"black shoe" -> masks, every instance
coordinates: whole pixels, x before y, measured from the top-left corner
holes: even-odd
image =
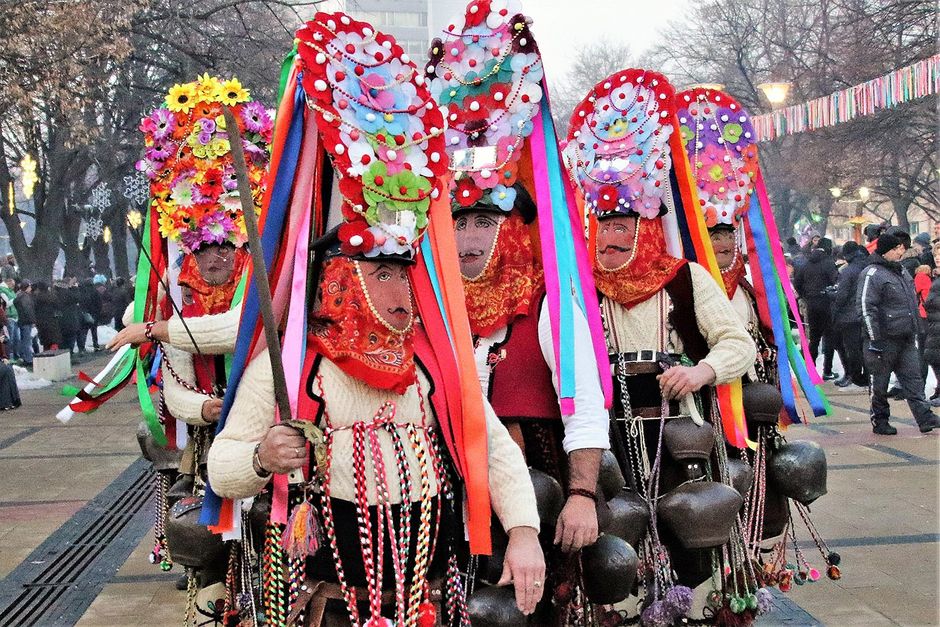
[[[830,372],[831,373],[826,373],[822,376],[823,380],[833,380],[838,379],[838,375]]]
[[[884,423],[877,423],[873,425],[873,433],[880,435],[895,435],[898,433],[897,429],[885,421]]]
[[[846,387],[852,383],[851,378],[845,376],[837,380],[833,383],[838,387],[842,388]]]
[[[899,387],[895,386],[888,391],[887,396],[896,400],[904,400],[905,396],[903,390]]]
[[[920,433],[927,433],[931,431],[936,428],[940,428],[940,419],[936,415],[932,415],[927,421],[919,425]]]

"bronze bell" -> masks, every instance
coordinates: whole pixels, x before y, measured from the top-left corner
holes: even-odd
[[[610,450],[605,450],[602,455],[599,469],[598,482],[598,495],[603,495],[604,500],[609,500],[615,497],[624,487],[626,482],[617,459]]]
[[[677,460],[698,459],[707,459],[710,455],[714,445],[714,433],[713,426],[707,422],[700,426],[696,424],[691,418],[683,417],[666,421],[663,433],[663,443],[673,459]]]
[[[598,604],[613,604],[624,600],[631,593],[636,576],[639,561],[635,550],[621,538],[606,533],[600,535],[595,543],[582,549],[581,558],[583,581],[585,593],[591,602]]]
[[[171,449],[159,445],[154,438],[146,422],[140,421],[136,435],[139,446],[143,457],[152,463],[155,470],[159,471],[178,470],[182,455],[182,451],[178,449]]]
[[[742,497],[746,496],[752,484],[754,476],[752,467],[741,459],[728,458],[727,462],[727,466],[730,478],[730,483],[738,492]]]
[[[561,486],[552,476],[530,467],[529,472],[535,493],[541,527],[554,529],[558,517],[564,504],[564,494]]]
[[[604,524],[599,523],[599,527],[602,532],[621,538],[634,547],[638,546],[647,533],[650,520],[650,513],[645,501],[634,492],[624,489],[620,494],[607,502],[608,514]]]
[[[513,586],[485,586],[477,589],[467,600],[470,623],[475,627],[514,627],[527,624],[526,616],[521,613],[516,604],[515,593]]]
[[[201,496],[188,496],[177,501],[171,508],[166,521],[166,533],[168,545],[173,561],[193,568],[209,568],[222,559],[225,551],[221,535],[213,533],[204,525],[199,523],[203,501]]]
[[[743,497],[731,486],[716,482],[701,481],[681,485],[661,499],[657,508],[657,513],[685,548],[700,548],[717,547],[727,542],[738,512],[743,503]]]
[[[767,464],[767,479],[779,489],[782,494],[807,506],[827,492],[827,463],[824,450],[815,442],[803,440],[797,440],[780,445],[769,457]]]
[[[780,412],[783,406],[783,399],[778,389],[770,383],[749,383],[743,387],[743,404],[745,416],[748,420],[756,424],[776,425],[778,421]]]

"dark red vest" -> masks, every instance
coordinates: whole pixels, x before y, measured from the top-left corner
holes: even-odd
[[[521,419],[561,419],[558,400],[550,369],[543,358],[538,335],[539,314],[542,298],[533,298],[529,313],[510,324],[504,342],[492,346],[491,353],[503,358],[492,369],[489,383],[488,398],[497,416],[503,421]]]

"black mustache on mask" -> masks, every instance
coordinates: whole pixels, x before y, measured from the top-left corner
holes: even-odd
[[[471,250],[467,251],[462,251],[458,253],[459,258],[462,259],[466,257],[472,257],[481,256],[485,253],[481,250]]]
[[[390,309],[389,312],[390,313],[394,314],[399,313],[407,314],[408,312],[409,311],[404,308],[399,306],[393,309]]]
[[[618,245],[610,244],[605,247],[605,248],[601,250],[601,253],[607,253],[611,251],[615,251],[620,252],[627,253],[632,250]]]

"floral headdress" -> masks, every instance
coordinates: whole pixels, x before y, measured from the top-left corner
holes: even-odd
[[[748,198],[753,189],[758,165],[755,133],[748,114],[735,99],[723,92],[699,87],[679,93],[675,98],[682,139],[687,153],[706,225],[710,228],[722,224],[735,226],[747,209]]]
[[[653,218],[665,213],[664,195],[668,187],[671,164],[669,141],[673,128],[674,89],[665,77],[658,73],[641,69],[625,69],[599,82],[574,110],[571,118],[566,153],[577,183],[581,187],[587,208],[600,217],[615,214],[636,215],[646,218]]]
[[[150,194],[162,236],[178,243],[185,253],[192,253],[205,244],[230,243],[241,247],[247,239],[230,144],[223,112],[225,106],[233,107],[242,138],[256,212],[260,208],[273,126],[272,116],[260,102],[250,100],[249,92],[234,78],[224,81],[204,74],[197,81],[175,85],[170,89],[163,105],[142,120],[139,127],[145,137],[145,154],[135,166],[150,179]]]
[[[543,70],[539,50],[529,30],[529,19],[522,15],[518,0],[473,0],[464,13],[445,27],[444,38],[432,41],[426,74],[430,81],[430,89],[447,119],[446,143],[454,178],[451,191],[457,210],[483,206],[509,212],[514,206],[516,192],[513,188],[524,143],[533,131],[533,121],[541,107]]]
[[[319,13],[298,32],[298,51],[303,67],[303,85],[309,107],[315,112],[321,141],[332,160],[342,198],[343,223],[339,230],[340,248],[345,255],[413,257],[428,223],[429,203],[442,193],[440,177],[447,171],[447,160],[443,136],[445,123],[430,94],[424,78],[394,38],[342,13]]]

